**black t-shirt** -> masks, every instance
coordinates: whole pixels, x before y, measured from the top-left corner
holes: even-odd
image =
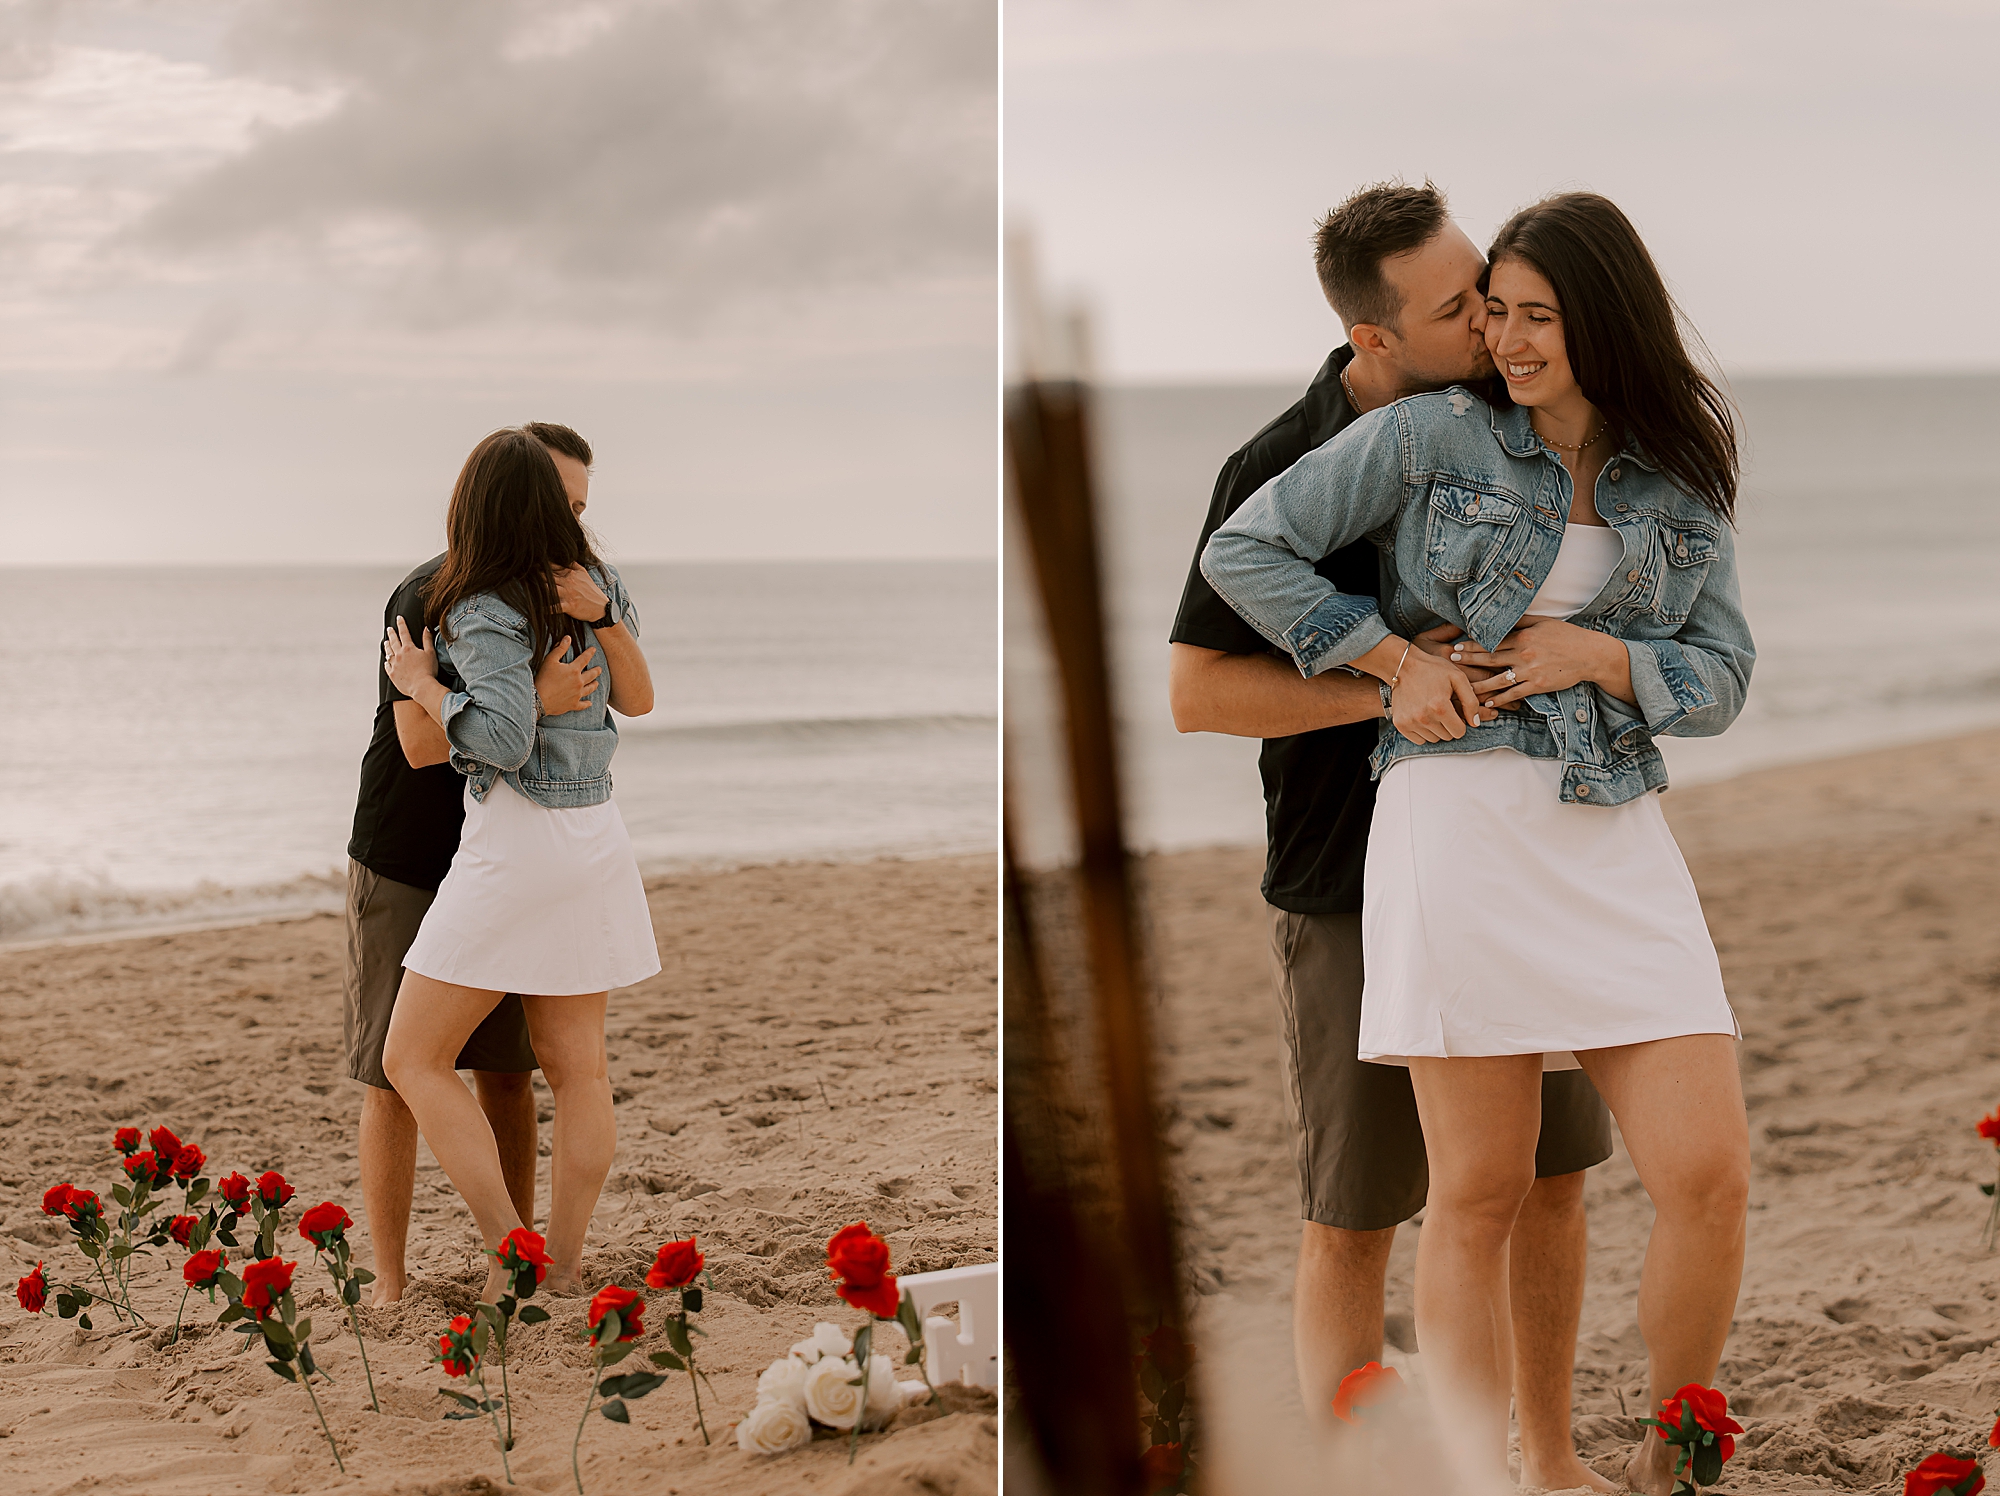
[[[1267,807],[1268,857],[1262,892],[1270,904],[1295,913],[1353,913],[1361,909],[1364,859],[1375,796],[1368,760],[1378,740],[1378,724],[1370,720],[1264,741],[1259,760]],[[1341,431],[1355,416],[1338,376],[1354,354],[1345,344],[1330,355],[1301,398],[1228,459],[1218,478],[1171,635],[1172,641],[1230,653],[1272,653],[1267,641],[1214,592],[1200,572],[1199,557],[1212,533],[1261,486]],[[1380,597],[1380,559],[1372,543],[1360,541],[1333,552],[1316,566],[1317,572],[1343,593]]]
[[[404,755],[396,732],[393,703],[410,699],[395,688],[382,665],[379,635],[377,639],[378,701],[371,740],[362,760],[359,795],[348,852],[352,859],[382,877],[435,892],[441,884],[458,847],[463,821],[464,779],[447,763],[414,770]],[[411,572],[393,593],[383,615],[385,630],[401,615],[419,641],[425,613],[420,589],[444,561],[442,553]]]

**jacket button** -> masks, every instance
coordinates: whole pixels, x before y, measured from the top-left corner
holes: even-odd
[[[1466,505],[1465,512],[1469,515],[1477,514],[1479,512],[1480,504],[1478,500],[1474,499]]]
[[[1637,569],[1628,571],[1625,578],[1629,582],[1637,582],[1640,578],[1640,573]]]
[[[1576,720],[1580,723],[1586,723],[1588,719],[1587,711],[1583,709],[1578,709],[1575,714]]]
[[[1615,505],[1615,510],[1622,513],[1627,512],[1629,507],[1626,503],[1621,501]]]
[[[1621,481],[1622,475],[1622,470],[1614,466],[1610,471],[1609,476],[1610,480],[1615,483]]]
[[[1574,793],[1580,798],[1587,798],[1591,792],[1589,784],[1580,784],[1575,787]]]

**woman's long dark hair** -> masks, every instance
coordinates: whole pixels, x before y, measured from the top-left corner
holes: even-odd
[[[446,517],[448,547],[444,562],[423,587],[426,621],[436,634],[449,638],[443,623],[450,609],[465,598],[489,591],[527,618],[535,669],[561,638],[572,634],[552,577],[553,569],[598,563],[590,539],[572,509],[558,469],[544,444],[525,431],[511,428],[491,433],[471,451],[454,485]]]
[[[1583,394],[1666,474],[1726,521],[1733,522],[1739,475],[1739,442],[1730,402],[1690,354],[1682,333],[1683,319],[1635,227],[1611,201],[1595,193],[1572,192],[1549,197],[1518,212],[1499,231],[1487,254],[1489,266],[1511,257],[1527,264],[1548,280],[1560,304],[1569,363]]]

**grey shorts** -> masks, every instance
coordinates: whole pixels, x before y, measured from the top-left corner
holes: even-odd
[[[1424,1204],[1429,1182],[1425,1144],[1407,1068],[1358,1060],[1363,971],[1360,914],[1304,915],[1273,908],[1272,954],[1280,999],[1286,1100],[1292,1121],[1303,1219],[1350,1230],[1384,1230],[1411,1218]],[[1538,1178],[1579,1172],[1610,1157],[1612,1146],[1609,1113],[1587,1075],[1573,1069],[1543,1075],[1541,1132],[1535,1157]]]
[[[344,995],[344,1028],[349,1077],[379,1089],[393,1089],[382,1068],[382,1052],[403,973],[402,963],[435,894],[379,875],[350,859],[346,903],[346,953]],[[469,1036],[456,1061],[456,1069],[490,1072],[532,1072],[537,1066],[520,996],[509,993]]]

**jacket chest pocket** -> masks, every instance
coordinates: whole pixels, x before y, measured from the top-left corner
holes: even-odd
[[[1656,580],[1649,609],[1663,623],[1678,625],[1685,622],[1704,583],[1709,566],[1717,557],[1719,538],[1714,530],[1697,522],[1666,520],[1657,522],[1649,549],[1648,569]]]
[[[1433,486],[1428,502],[1425,537],[1426,566],[1431,576],[1445,582],[1462,583],[1476,576],[1503,547],[1522,508],[1519,503],[1498,495],[1442,482]]]

